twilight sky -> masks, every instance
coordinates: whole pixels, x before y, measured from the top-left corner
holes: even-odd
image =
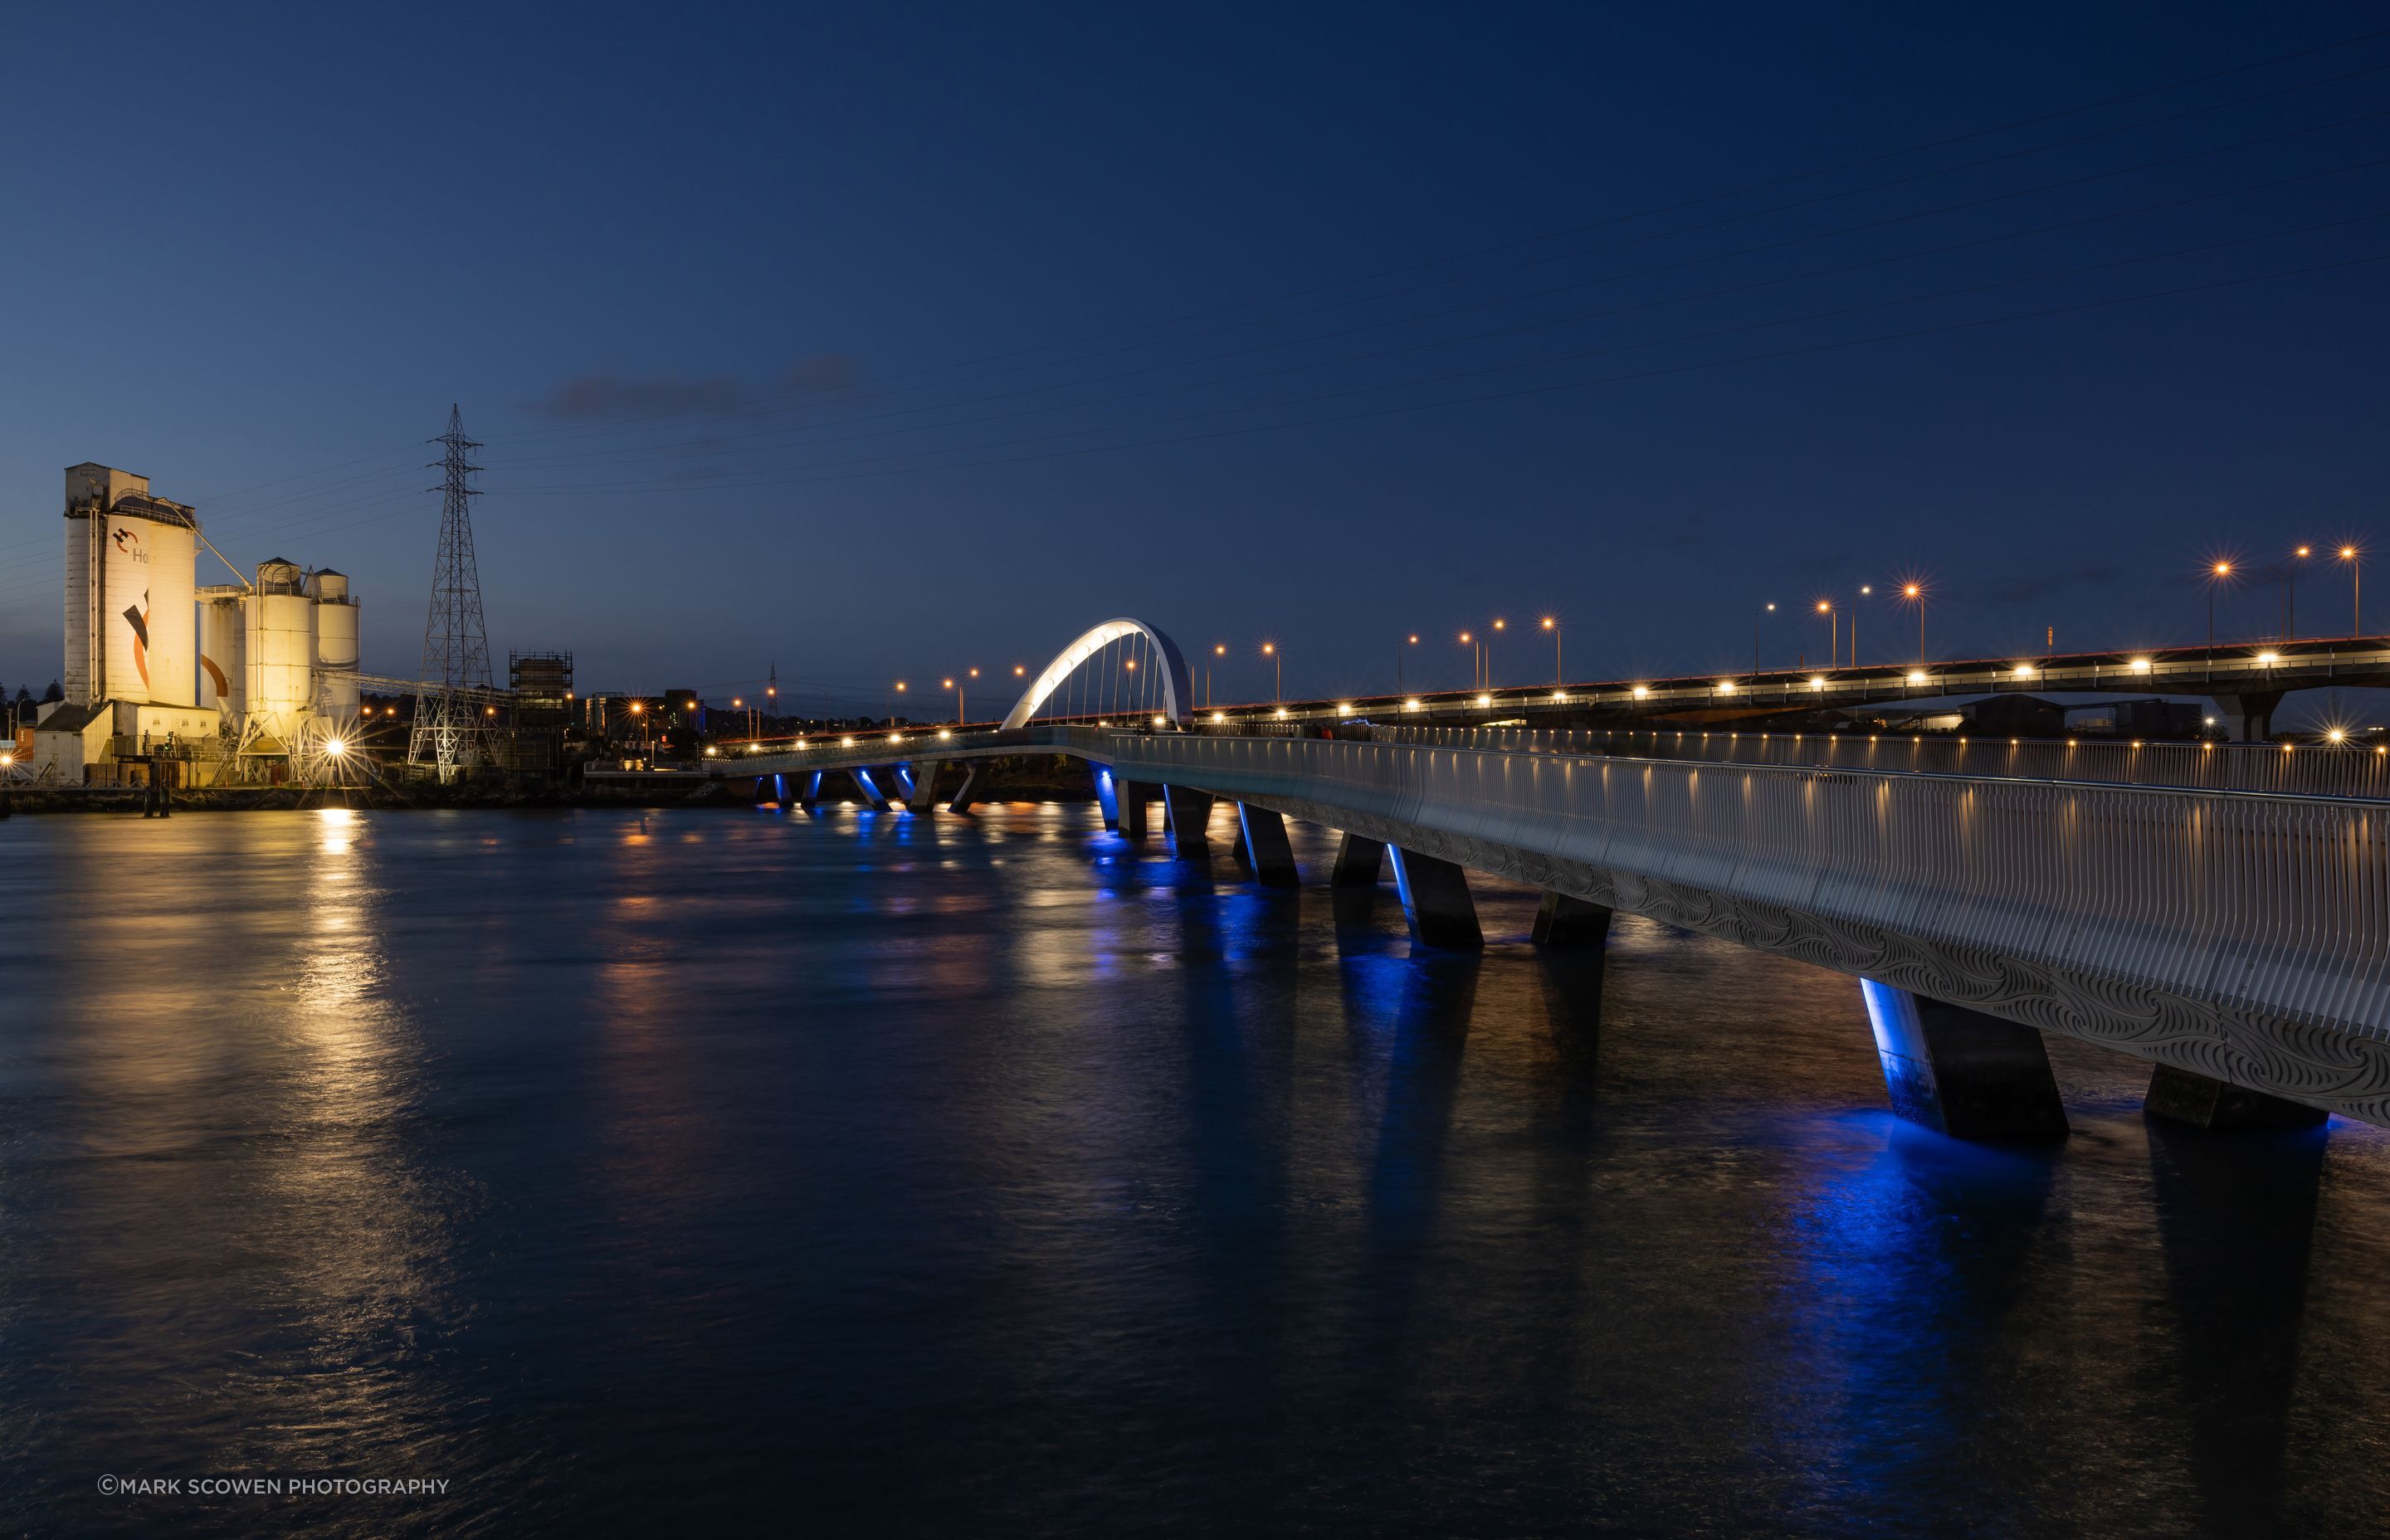
[[[1783,607],[1759,640],[1769,663],[1824,654],[1818,596],[1858,603],[1862,661],[1910,656],[1914,613],[1854,596],[1914,575],[1931,585],[1927,650],[1951,657],[2199,639],[2205,561],[2231,555],[2253,574],[2219,600],[2219,633],[2251,637],[2281,624],[2276,562],[2297,541],[2379,543],[2377,629],[2390,627],[2384,425],[2390,390],[2390,25],[2378,6],[1436,6],[1388,5],[642,7],[32,7],[9,17],[0,85],[0,682],[42,686],[60,671],[60,468],[88,457],[149,474],[238,562],[278,556],[353,574],[369,671],[415,674],[439,515],[428,447],[454,400],[484,448],[475,522],[493,650],[573,648],[584,688],[749,690],[775,661],[793,700],[878,709],[887,680],[1041,662],[1086,623],[1124,612],[1237,657],[1221,694],[1266,695],[1262,638],[1284,648],[1291,695],[1391,689],[1398,638],[1419,631],[1408,682],[1465,683],[1459,629],[1558,613],[1574,679],[1748,667],[1758,606]],[[2348,629],[2345,569],[2299,582],[2301,631]],[[1502,683],[1550,676],[1547,648],[1498,655]]]

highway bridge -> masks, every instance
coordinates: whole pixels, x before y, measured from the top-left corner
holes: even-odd
[[[762,745],[708,762],[710,775],[752,780],[758,801],[812,807],[847,781],[869,807],[929,814],[944,762],[957,762],[963,783],[943,804],[958,813],[985,799],[984,763],[999,756],[1061,753],[1092,764],[1108,828],[1143,841],[1154,803],[1178,859],[1207,860],[1218,837],[1251,880],[1281,887],[1298,882],[1283,819],[1306,819],[1342,832],[1331,885],[1374,887],[1389,874],[1420,946],[1482,945],[1466,873],[1482,872],[1542,889],[1538,943],[1598,949],[1619,909],[1839,970],[1857,978],[1896,1111],[1959,1137],[2061,1137],[2066,1123],[2040,1034],[2058,1032],[2152,1060],[2152,1111],[2211,1127],[2291,1125],[2335,1112],[2390,1126],[2390,754],[2380,749],[1856,738],[1726,730],[1434,725],[1426,696],[1203,712],[1191,706],[1184,661],[1168,638],[1144,622],[1121,619],[1092,629],[1055,659],[1001,723]],[[2198,661],[2202,681],[2254,696],[2308,677],[2380,682],[2390,658],[2372,643],[2311,645],[2295,659]],[[1123,646],[1148,661],[1136,715],[1048,717],[1079,683],[1117,694]],[[2178,652],[2066,663],[2171,690],[2191,664]],[[1491,691],[1471,694],[1463,710],[1533,719],[1524,697]],[[1765,675],[1708,684],[1724,694],[1796,687]],[[1682,680],[1625,687],[1642,701],[1702,687]],[[1858,675],[1816,687],[1822,697],[1890,687]]]

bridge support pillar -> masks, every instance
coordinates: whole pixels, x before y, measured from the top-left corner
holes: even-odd
[[[1613,913],[1610,908],[1548,889],[1543,894],[1534,926],[1533,938],[1536,944],[1556,948],[1581,948],[1598,951],[1606,945]]]
[[[969,813],[976,801],[983,800],[989,777],[987,761],[970,761],[965,763],[965,772],[963,783],[948,805],[949,812]]]
[[[1116,831],[1120,827],[1120,805],[1119,786],[1110,766],[1098,764],[1093,767],[1093,777],[1104,828],[1108,831]]]
[[[1454,863],[1396,846],[1388,846],[1404,910],[1415,941],[1421,945],[1458,949],[1483,948],[1483,936],[1462,867]]]
[[[1959,1138],[2006,1141],[2053,1140],[2067,1136],[2068,1125],[2041,1037],[2037,1030],[1864,978],[1861,985],[1895,1111],[1905,1119]]]
[[[1384,851],[1383,843],[1344,831],[1341,836],[1330,881],[1332,887],[1374,887],[1379,883]]]
[[[752,804],[759,807],[778,802],[784,800],[780,789],[781,777],[776,774],[756,776],[753,790]]]
[[[1144,784],[1123,778],[1115,784],[1115,796],[1117,801],[1119,832],[1124,839],[1141,842],[1149,833],[1147,812],[1147,788]]]
[[[1299,873],[1285,829],[1283,816],[1275,811],[1240,802],[1238,807],[1240,846],[1246,867],[1263,886],[1291,888],[1299,886]]]
[[[799,800],[800,805],[808,812],[816,808],[821,799],[822,784],[825,773],[819,770],[807,773],[800,773],[802,777],[802,789]]]
[[[857,766],[850,770],[849,775],[866,805],[879,811],[887,811],[890,806],[889,801],[880,789],[873,772],[869,767]]]
[[[1197,859],[1208,853],[1208,826],[1214,800],[1211,794],[1187,787],[1165,783],[1162,789],[1166,818],[1175,853],[1182,859]]]
[[[2238,1086],[2167,1064],[2157,1065],[2143,1103],[2146,1116],[2210,1132],[2277,1131],[2320,1125],[2329,1118],[2324,1110]]]
[[[919,815],[929,812],[934,798],[934,785],[942,764],[942,761],[932,759],[918,763],[909,768],[909,783],[906,802],[908,812]]]
[[[2233,741],[2260,742],[2270,740],[2272,733],[2272,714],[2280,704],[2284,691],[2271,690],[2229,695],[2220,694],[2212,697],[2220,719],[2229,729]]]

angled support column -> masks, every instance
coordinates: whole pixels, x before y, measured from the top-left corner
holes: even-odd
[[[1093,776],[1104,828],[1108,831],[1117,831],[1120,828],[1120,788],[1110,766],[1099,764],[1093,766]]]
[[[1197,859],[1208,853],[1208,825],[1214,802],[1212,794],[1182,786],[1165,783],[1162,789],[1174,851],[1180,858]]]
[[[2236,694],[2219,694],[2212,697],[2219,716],[2230,726],[2232,740],[2242,742],[2264,742],[2271,738],[2273,712],[2279,707],[2284,692],[2281,690],[2263,690]]]
[[[887,811],[890,805],[889,800],[880,789],[872,770],[868,767],[857,766],[848,772],[866,805],[880,811]]]
[[[1291,888],[1299,886],[1299,874],[1281,815],[1275,811],[1240,802],[1238,806],[1240,863],[1263,886]]]
[[[1341,833],[1339,847],[1330,879],[1331,887],[1374,887],[1379,883],[1385,847],[1381,842],[1345,831]]]
[[[2008,1141],[2055,1140],[2066,1137],[2069,1127],[2038,1031],[1868,979],[1860,980],[1893,1107],[1900,1117],[1958,1138]]]
[[[1609,908],[1548,889],[1543,895],[1534,925],[1533,939],[1536,944],[1557,948],[1584,948],[1598,951],[1606,945],[1613,912]]]
[[[1415,941],[1425,946],[1475,950],[1484,946],[1483,935],[1462,868],[1453,862],[1391,845],[1386,848],[1391,856],[1403,907]]]
[[[1147,812],[1147,788],[1142,783],[1123,779],[1114,787],[1118,807],[1119,832],[1124,839],[1135,841],[1142,841],[1149,832]]]
[[[985,800],[983,796],[990,776],[987,761],[970,761],[966,763],[964,781],[948,805],[949,812],[969,813],[976,801]]]
[[[2321,1125],[2329,1119],[2326,1111],[2165,1064],[2155,1067],[2144,1103],[2145,1115],[2177,1124],[2211,1132],[2277,1131]]]
[[[906,803],[908,811],[915,814],[924,814],[930,811],[934,798],[934,788],[942,761],[932,759],[919,762],[910,768]]]
[[[824,772],[816,770],[812,772],[801,772],[802,789],[799,801],[803,809],[810,811],[816,808],[821,799]]]

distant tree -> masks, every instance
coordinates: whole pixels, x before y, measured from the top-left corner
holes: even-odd
[[[54,679],[46,688],[41,698],[43,703],[62,701],[64,697],[61,684]]]

